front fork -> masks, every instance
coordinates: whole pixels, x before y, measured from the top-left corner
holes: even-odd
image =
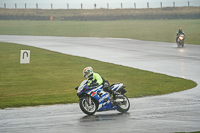
[[[86,96],[85,98],[87,103],[88,103],[89,107],[91,104],[91,97],[90,96]]]

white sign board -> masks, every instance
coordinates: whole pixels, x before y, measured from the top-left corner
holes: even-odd
[[[21,50],[20,61],[21,64],[30,63],[30,50]]]

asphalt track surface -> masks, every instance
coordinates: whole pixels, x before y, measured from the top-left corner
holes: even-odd
[[[111,132],[115,133],[134,132],[160,132],[183,132],[200,131],[200,50],[200,46],[186,44],[184,48],[177,48],[176,43],[167,43],[159,42],[143,41],[128,39],[100,38],[90,38],[58,37],[53,37],[45,36],[41,37],[37,36],[14,36],[0,35],[0,42],[9,42],[33,46],[59,52],[61,53],[86,57],[106,62],[108,62],[155,72],[183,78],[190,79],[198,83],[197,87],[184,91],[165,95],[130,99],[131,107],[127,114],[121,114],[116,111],[97,112],[94,116],[86,116],[80,109],[78,104],[59,105],[15,108],[8,108],[0,111],[0,132],[3,133],[8,132],[31,133],[40,132],[44,133],[49,132],[57,132],[94,133]]]

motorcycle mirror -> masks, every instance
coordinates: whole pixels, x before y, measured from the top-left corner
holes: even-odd
[[[76,85],[75,90],[78,90],[78,86],[77,87]]]

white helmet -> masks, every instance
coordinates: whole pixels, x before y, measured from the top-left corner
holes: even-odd
[[[83,76],[86,78],[87,78],[91,75],[93,74],[93,68],[91,67],[88,67],[84,68],[83,72]]]

